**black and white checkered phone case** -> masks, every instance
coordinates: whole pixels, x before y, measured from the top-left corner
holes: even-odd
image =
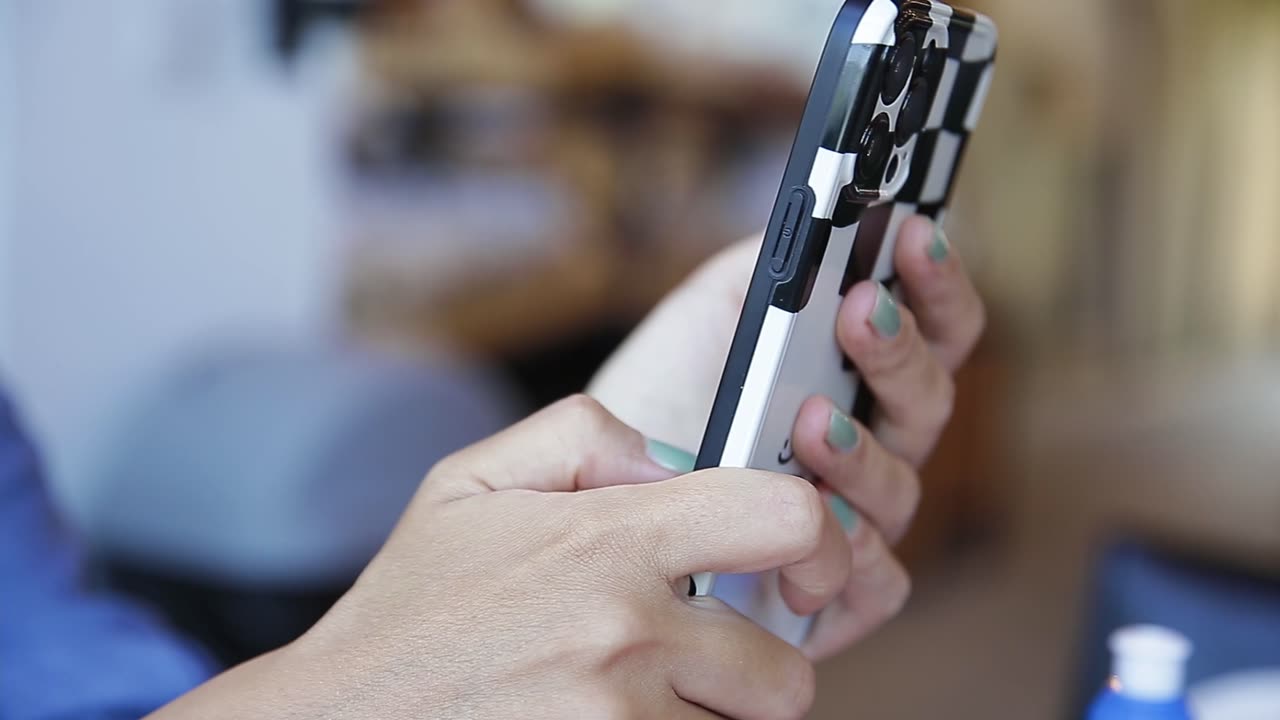
[[[844,295],[855,283],[871,278],[895,287],[894,242],[902,222],[912,214],[924,214],[942,223],[961,156],[976,123],[992,76],[996,42],[995,25],[986,17],[928,0],[848,0],[839,12],[821,58],[698,457],[698,467],[746,467],[804,474],[791,455],[789,438],[801,403],[812,394],[824,394],[865,423],[874,403],[835,339],[836,315]],[[695,576],[691,591],[697,594],[713,593],[786,640],[798,645],[806,636],[812,620],[792,615],[778,595],[776,574],[719,577]]]

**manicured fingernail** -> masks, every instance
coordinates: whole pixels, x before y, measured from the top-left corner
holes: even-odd
[[[901,315],[897,303],[886,287],[882,284],[877,284],[877,297],[870,316],[870,322],[880,336],[886,339],[891,339],[897,336],[901,329]]]
[[[826,439],[828,446],[839,452],[849,452],[856,448],[860,440],[859,431],[850,418],[838,410],[832,409]]]
[[[857,526],[860,520],[859,515],[843,497],[836,495],[830,495],[828,501],[829,504],[840,523],[846,533],[852,532]]]
[[[697,459],[694,455],[684,450],[655,439],[646,439],[646,448],[648,456],[658,465],[672,472],[681,473],[688,473],[693,471]]]
[[[927,253],[930,258],[936,263],[940,263],[946,260],[949,256],[951,252],[950,244],[944,231],[940,225],[935,223],[932,242],[928,248]]]

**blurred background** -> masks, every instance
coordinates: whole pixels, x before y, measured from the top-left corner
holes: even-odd
[[[0,0],[0,367],[45,449],[61,503],[95,551],[100,582],[144,598],[230,663],[288,641],[320,615],[377,547],[427,466],[443,455],[577,389],[650,306],[704,258],[765,224],[806,91],[838,0],[207,0]],[[1213,718],[1280,718],[1278,705],[1224,715],[1232,688],[1280,688],[1280,23],[1275,0],[974,0],[1002,28],[997,78],[968,156],[948,229],[989,301],[990,335],[962,374],[956,420],[926,475],[926,504],[903,550],[918,590],[902,618],[822,670],[816,718],[1073,718],[1106,673],[1105,633],[1129,621],[1163,622],[1190,634],[1199,646],[1190,677]]]

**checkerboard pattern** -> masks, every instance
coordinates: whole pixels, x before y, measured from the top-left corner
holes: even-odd
[[[806,264],[805,296],[798,310],[771,304],[766,311],[730,424],[709,426],[708,433],[742,430],[732,451],[726,438],[719,463],[814,477],[796,462],[789,443],[800,406],[812,394],[823,394],[864,422],[869,419],[873,395],[861,388],[859,375],[846,360],[833,331],[843,294],[856,282],[868,278],[893,283],[893,242],[904,219],[919,211],[941,221],[954,174],[982,104],[995,52],[995,28],[987,19],[926,0],[870,0],[854,32],[823,132],[809,175],[813,211],[804,242],[823,249],[816,272]],[[783,639],[798,645],[807,635],[813,620],[793,614],[778,593],[776,575],[732,577],[715,594]],[[886,99],[885,74],[892,66],[898,41],[910,33],[918,50],[907,84],[927,80]],[[890,140],[880,133],[872,144],[885,166],[883,178],[867,172],[853,188],[867,129],[881,114],[889,118]],[[896,137],[896,126],[909,95],[919,101],[919,91],[933,94],[926,106],[911,104],[913,123],[925,122],[914,136]],[[711,579],[704,574],[692,581],[693,594],[707,593]]]
[[[993,75],[997,36],[994,24],[985,16],[927,0],[874,0],[865,17],[893,17],[892,32],[881,33],[883,49],[873,53],[871,63],[864,73],[867,82],[878,84],[893,56],[890,48],[912,33],[919,51],[908,85],[923,77],[933,94],[923,129],[893,151],[909,171],[896,192],[883,191],[879,201],[862,201],[861,205],[845,202],[830,215],[832,236],[822,264],[839,264],[844,270],[838,293],[841,298],[855,283],[869,278],[882,282],[901,298],[893,261],[896,238],[902,223],[913,214],[922,214],[942,224],[960,163],[986,97]],[[886,113],[895,132],[906,91],[888,104],[877,98],[871,117]],[[856,392],[852,409],[856,418],[865,419],[870,411],[870,393]],[[828,127],[826,137],[860,138],[863,127]],[[819,149],[819,154],[840,153],[842,166],[852,168],[858,160],[856,152],[839,152],[850,148]],[[846,123],[866,123],[867,117],[836,108],[830,117]],[[825,313],[830,309],[818,309],[837,299],[811,298],[809,310]],[[847,186],[827,191],[830,197],[850,197]],[[841,355],[842,371],[851,373],[854,367]],[[851,171],[841,175],[842,182],[851,182]]]

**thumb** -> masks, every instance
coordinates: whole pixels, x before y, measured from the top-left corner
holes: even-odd
[[[597,401],[585,395],[576,395],[556,403],[502,432],[458,452],[437,464],[429,477],[428,491],[440,499],[447,501],[482,493],[509,490],[529,490],[543,492],[571,492],[617,485],[648,483],[671,478],[679,471],[691,471],[692,458],[688,460],[689,467],[667,447],[656,445],[651,457],[650,446],[642,435],[616,418]]]

